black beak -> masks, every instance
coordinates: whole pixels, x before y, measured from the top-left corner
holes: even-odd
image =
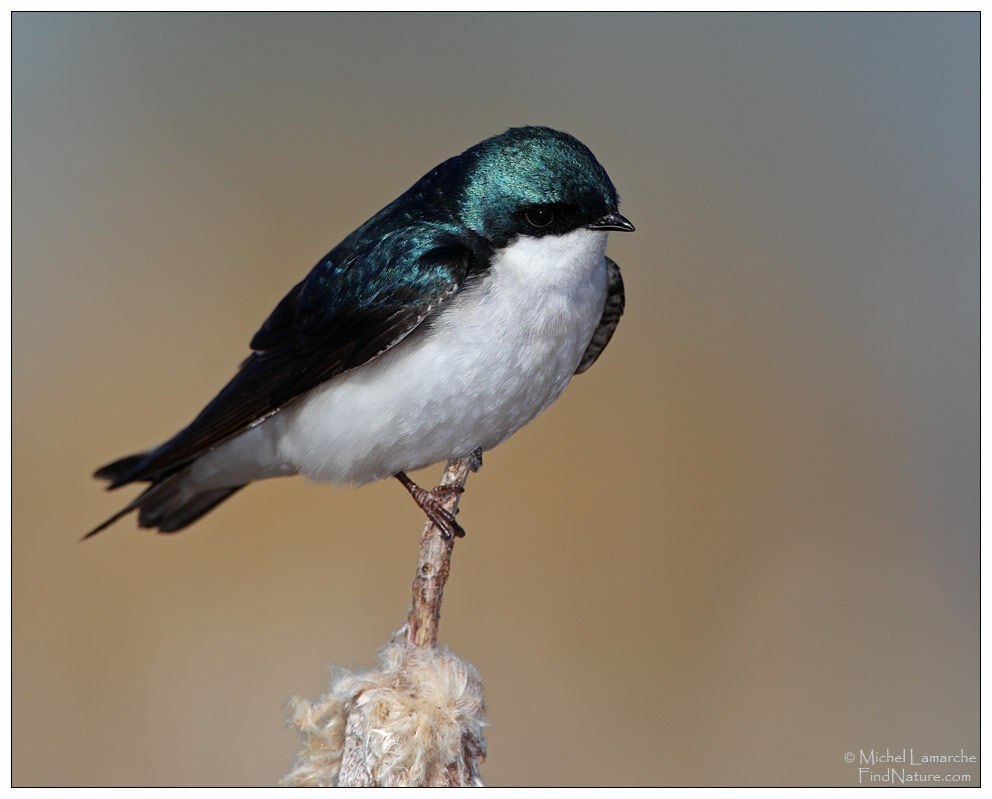
[[[598,230],[610,230],[626,232],[632,232],[636,229],[633,224],[617,211],[611,211],[596,221],[587,225],[587,229]]]

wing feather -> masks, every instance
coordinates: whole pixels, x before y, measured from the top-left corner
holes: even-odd
[[[110,489],[140,480],[159,480],[226,440],[263,420],[297,397],[346,370],[358,367],[396,345],[458,290],[477,258],[468,244],[423,235],[393,236],[362,252],[340,252],[348,240],[333,251],[283,298],[250,341],[254,352],[244,360],[235,376],[186,428],[158,448],[142,456],[134,456],[98,470],[97,476],[111,478]]]
[[[625,308],[625,298],[624,287],[619,267],[613,260],[607,257],[606,262],[608,273],[608,292],[601,319],[574,374],[580,374],[588,369],[598,358],[609,342],[618,325]]]

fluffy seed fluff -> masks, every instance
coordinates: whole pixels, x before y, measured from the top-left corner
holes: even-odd
[[[397,638],[379,653],[379,668],[362,673],[336,669],[328,690],[314,702],[297,696],[290,699],[291,725],[304,736],[304,744],[288,774],[280,781],[282,786],[419,786],[482,785],[478,768],[486,753],[484,734],[486,708],[480,676],[474,667],[445,649],[416,648]]]

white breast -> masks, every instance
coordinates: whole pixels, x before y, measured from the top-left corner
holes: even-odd
[[[244,451],[248,443],[268,453],[261,477],[295,471],[319,481],[360,484],[497,445],[548,407],[566,387],[600,319],[606,298],[607,280],[604,257],[607,233],[582,229],[562,236],[520,237],[495,260],[488,271],[458,293],[430,323],[381,356],[314,389],[260,425],[209,454],[200,467],[220,467],[224,449]],[[279,462],[271,462],[274,449]]]

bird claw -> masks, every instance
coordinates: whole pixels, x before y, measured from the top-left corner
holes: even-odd
[[[449,540],[453,537],[465,537],[465,532],[455,519],[455,514],[442,505],[443,501],[435,493],[435,488],[429,492],[425,492],[426,498],[418,503],[429,519],[439,529],[442,536],[445,540]],[[440,486],[436,488],[457,488],[454,486]],[[449,494],[454,492],[446,491],[443,494]]]
[[[463,493],[465,487],[458,485],[440,485],[428,490],[417,485],[403,473],[395,475],[407,489],[416,503],[421,508],[433,525],[437,526],[445,540],[449,540],[453,537],[465,537],[465,532],[455,519],[455,513],[446,508],[443,503],[448,500]]]
[[[424,493],[435,496],[440,502],[453,496],[461,495],[465,490],[463,486],[457,485],[438,485]]]
[[[478,472],[481,468],[483,464],[483,452],[480,446],[469,457],[469,467],[472,472]]]

